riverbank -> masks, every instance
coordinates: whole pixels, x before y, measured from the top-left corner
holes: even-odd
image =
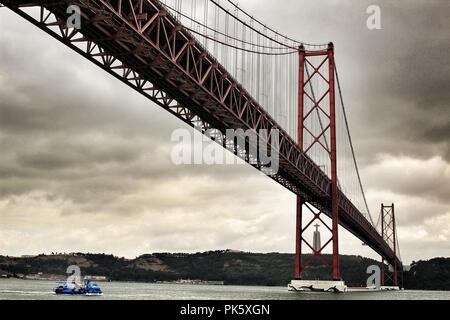
[[[285,286],[291,281],[295,264],[293,254],[273,253],[264,254],[243,252],[232,250],[223,250],[191,254],[181,253],[158,253],[143,255],[133,259],[128,259],[102,254],[86,254],[80,253],[44,255],[20,257],[10,257],[0,256],[0,275],[29,279],[64,280],[67,276],[66,271],[68,266],[75,265],[79,267],[82,276],[90,276],[93,281],[127,281],[149,283],[159,283],[190,282],[194,284],[212,283],[227,285]],[[437,258],[426,261],[415,262],[410,266],[410,270],[403,273],[403,287],[407,289],[450,290],[450,258]],[[356,287],[365,286],[367,279],[367,268],[372,265],[379,265],[378,261],[358,256],[351,256],[341,255],[341,275],[347,285]],[[329,269],[318,261],[314,261],[304,274],[305,278],[325,278],[329,273]],[[309,259],[310,255],[304,255],[305,260]]]

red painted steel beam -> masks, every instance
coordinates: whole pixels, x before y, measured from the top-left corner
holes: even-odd
[[[329,75],[329,90],[330,114],[331,158],[331,167],[332,193],[331,197],[332,215],[333,250],[333,280],[340,280],[339,250],[338,231],[339,222],[338,195],[337,161],[336,130],[336,121],[335,98],[335,81],[334,77],[335,73],[334,62],[334,45],[330,42],[328,49]]]
[[[393,233],[393,238],[394,248],[393,248],[395,256],[397,256],[396,243],[396,230],[395,211],[394,204],[392,204],[392,215]],[[397,260],[395,260],[394,263],[394,286],[398,286],[398,269]]]
[[[381,234],[385,242],[389,245],[390,242],[392,242],[392,250],[397,258],[397,251],[396,242],[397,244],[396,233],[395,208],[394,204],[390,205],[390,206],[382,204],[381,207]],[[394,259],[389,262],[393,269],[392,273],[392,277],[388,276],[394,286],[398,286],[398,274],[399,268],[403,268],[402,262],[398,259]],[[385,283],[385,278],[386,274],[382,273],[382,283]],[[382,257],[383,266],[384,264],[384,257]]]
[[[332,225],[330,229],[332,236],[319,250],[313,248],[310,244],[302,235],[314,221],[318,220],[323,221],[320,217],[323,211],[315,213],[310,209],[315,217],[300,232],[300,239],[313,250],[314,256],[323,259],[322,252],[328,244],[332,243],[332,263],[331,272],[334,280],[340,280],[339,251],[338,226],[339,226],[339,197],[337,178],[336,125],[334,63],[334,45],[330,43],[327,50],[323,50],[318,52],[305,52],[301,46],[299,54],[300,55],[299,90],[299,119],[298,130],[299,144],[303,149],[303,131],[309,132],[313,140],[304,152],[306,153],[315,145],[320,145],[329,156],[331,165],[331,194],[330,201]],[[311,114],[320,109],[327,116],[330,122],[327,126],[321,128],[321,132],[317,134],[312,132],[305,122]],[[305,85],[309,83],[315,77],[320,77],[327,83],[328,87],[324,95],[317,100],[314,95],[309,95],[305,90]],[[320,138],[327,133],[330,133],[331,141],[330,146],[326,146],[321,143]],[[329,113],[325,112],[321,105],[327,95],[329,99]],[[305,82],[304,74],[305,68],[307,64],[312,67],[314,71],[309,75]],[[313,105],[304,117],[306,111],[304,101],[305,97],[311,101]],[[328,72],[327,79],[320,70],[325,65],[327,65]],[[316,64],[310,57],[325,57]],[[297,219],[301,219],[301,208],[297,207]],[[302,204],[297,201],[297,206]]]
[[[303,126],[304,122],[303,117],[303,107],[304,85],[304,74],[305,54],[305,50],[303,46],[299,46],[299,75],[298,98],[298,127],[297,134],[298,132],[297,143],[301,150],[303,150]],[[295,279],[301,279],[302,275],[302,234],[303,202],[301,196],[297,194],[296,211],[296,246],[295,269]]]

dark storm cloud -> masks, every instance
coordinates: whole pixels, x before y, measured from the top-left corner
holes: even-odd
[[[446,208],[450,208],[450,165],[440,158],[436,157],[428,160],[424,160],[402,157],[399,158],[390,156],[378,159],[376,164],[366,167],[363,172],[367,183],[371,189],[383,191],[388,191],[396,194],[417,197],[441,204],[446,205]]]
[[[243,167],[230,169],[222,167],[212,167],[207,170],[199,166],[173,166],[170,157],[171,146],[170,137],[175,128],[189,128],[185,124],[168,114],[145,98],[105,74],[79,56],[62,46],[65,55],[50,49],[29,59],[16,52],[33,52],[34,48],[51,48],[58,45],[52,38],[45,38],[36,44],[32,35],[24,31],[22,46],[18,49],[12,29],[2,35],[0,70],[0,146],[3,154],[0,160],[0,199],[22,196],[38,191],[55,198],[72,203],[76,208],[62,210],[62,213],[94,213],[100,209],[111,212],[142,212],[148,204],[132,202],[120,205],[121,199],[144,188],[158,190],[163,181],[173,181],[190,177],[208,178],[214,176],[217,181],[234,176],[249,175],[252,169]],[[215,199],[224,198],[233,192],[212,187],[207,190],[194,190],[189,196],[190,201],[154,196],[151,202],[153,209],[204,204],[215,194]]]
[[[113,203],[125,195],[138,191],[142,188],[158,189],[164,181],[176,181],[184,178],[195,177],[199,179],[215,177],[216,184],[198,194],[189,195],[192,203],[203,204],[208,198],[212,202],[225,197],[232,197],[233,192],[216,186],[221,181],[225,181],[233,176],[237,179],[242,176],[250,176],[254,174],[253,169],[245,166],[237,166],[230,168],[223,166],[213,166],[206,168],[199,166],[176,166],[172,164],[170,156],[170,144],[164,146],[161,142],[143,138],[126,138],[116,135],[98,132],[76,135],[50,133],[45,138],[37,137],[33,134],[14,136],[0,135],[0,144],[2,151],[0,174],[0,199],[13,196],[24,195],[37,190],[45,191],[84,206],[90,205],[91,208],[97,206],[102,207],[104,203]],[[167,206],[173,207],[184,204],[168,197],[161,204],[156,198],[152,203],[152,208]],[[136,205],[130,202],[130,206]]]
[[[242,4],[257,16],[296,38],[311,42],[323,42],[334,41],[336,50],[336,59],[351,127],[358,155],[363,162],[374,161],[375,155],[381,153],[404,154],[425,159],[439,154],[450,161],[450,45],[449,34],[450,26],[450,2],[445,0],[427,1],[420,0],[402,1],[380,0],[348,1],[299,1],[289,0],[282,3],[292,10],[281,10],[279,2],[267,2],[266,6],[256,5],[259,1],[251,1]],[[367,15],[366,10],[369,5],[378,5],[381,9],[382,30],[369,30],[366,26]]]
[[[26,253],[20,227],[32,222],[39,226],[33,236],[37,246],[27,246],[31,251],[49,247],[49,239],[60,239],[59,229],[53,226],[55,221],[75,222],[88,216],[99,234],[88,241],[78,244],[69,236],[61,240],[61,251],[97,250],[127,255],[161,249],[172,251],[209,249],[222,246],[263,251],[292,251],[294,197],[266,177],[260,177],[252,168],[216,166],[174,166],[170,160],[170,135],[175,128],[188,128],[178,120],[60,44],[12,14],[0,11],[0,91],[0,215],[6,226],[12,225],[14,232],[2,229],[0,244],[14,252]],[[448,252],[448,227],[450,139],[450,44],[448,32],[450,28],[450,1],[300,1],[296,0],[276,1],[250,0],[240,3],[250,12],[283,33],[311,42],[335,42],[337,63],[353,137],[373,212],[384,200],[398,203],[402,239],[408,239],[407,256],[425,256],[429,247],[423,246],[418,253],[415,246],[425,236],[435,252]],[[371,3],[381,6],[382,30],[370,31],[366,28],[366,9]],[[40,220],[31,219],[38,213]]]
[[[364,45],[361,49],[361,57],[370,61],[362,71],[367,75],[368,81],[357,83],[352,92],[365,107],[360,119],[353,118],[353,122],[358,121],[367,123],[363,130],[359,129],[357,133],[367,138],[369,142],[364,149],[365,156],[378,153],[404,154],[426,159],[438,154],[450,161],[450,54],[450,42],[448,37],[450,4],[448,1],[408,1],[408,5],[402,5],[397,1],[381,1],[383,28],[379,36],[372,36],[373,31],[364,30],[360,35]],[[376,140],[370,138],[376,136]]]

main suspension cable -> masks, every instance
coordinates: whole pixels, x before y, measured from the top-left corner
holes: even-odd
[[[179,11],[172,7],[167,4],[163,3],[164,6],[171,10],[175,13],[185,18],[203,28],[213,32],[214,33],[221,35],[232,40],[238,41],[244,44],[245,44],[249,45],[253,47],[257,47],[265,49],[275,50],[279,50],[294,49],[290,47],[281,47],[267,46],[256,44],[234,37],[215,29],[208,26],[198,21]]]
[[[265,24],[259,20],[254,18],[254,17],[238,6],[237,3],[232,2],[231,0],[227,0],[230,4],[236,8],[246,16],[253,20],[263,27],[277,35],[278,35],[289,41],[293,42],[298,45],[302,45],[312,47],[323,47],[328,46],[328,43],[324,44],[316,44],[308,43],[296,40],[285,35],[281,34],[275,30],[269,27]]]
[[[398,240],[397,230],[397,226],[395,224],[395,235],[396,243],[394,244],[396,248],[397,257],[398,257],[401,262],[402,260],[401,255],[400,248]]]
[[[277,53],[269,52],[264,52],[251,50],[232,45],[209,36],[187,27],[183,27],[187,30],[193,33],[212,41],[219,44],[232,48],[242,51],[261,55],[278,56],[288,55],[296,53],[298,53],[298,50],[294,50],[287,52],[275,52]],[[289,49],[290,48],[285,48],[285,50]]]
[[[266,35],[238,17],[232,14],[225,8],[217,2],[214,0],[208,0],[211,2],[224,12],[229,15],[230,15],[236,20],[251,30],[275,43],[279,44],[279,45],[292,49],[298,49],[289,46],[273,38]],[[253,18],[251,20],[255,21]]]

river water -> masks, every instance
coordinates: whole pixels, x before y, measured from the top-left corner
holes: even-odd
[[[341,294],[329,293],[304,293],[288,292],[286,287],[231,286],[187,285],[113,282],[98,282],[104,293],[102,297],[69,296],[57,296],[51,291],[57,284],[52,281],[40,281],[12,279],[0,279],[0,300],[11,299],[18,300],[22,299],[29,300],[93,299],[120,300],[170,300],[174,299],[181,300],[185,299],[194,300],[220,299],[233,300],[351,300],[359,299],[369,300],[414,300],[418,299],[433,300],[450,300],[450,291],[412,291],[408,290],[393,292],[357,292]]]

